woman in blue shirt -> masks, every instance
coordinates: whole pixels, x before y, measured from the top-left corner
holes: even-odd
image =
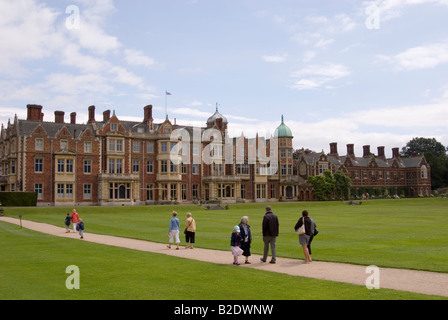
[[[171,248],[171,244],[173,243],[173,239],[175,239],[176,245],[177,245],[176,250],[179,250],[179,242],[180,244],[179,233],[180,225],[179,220],[177,217],[177,212],[173,210],[172,214],[173,216],[170,221],[168,234],[169,238],[169,243],[168,248]]]

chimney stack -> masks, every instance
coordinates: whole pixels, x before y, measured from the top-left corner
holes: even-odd
[[[354,144],[347,144],[347,155],[353,157],[354,157]]]
[[[70,115],[70,119],[71,119],[70,123],[72,124],[76,124],[76,114],[77,116],[76,112],[72,112]]]
[[[43,119],[42,106],[40,105],[27,104],[27,120],[38,121],[43,121]]]
[[[385,148],[384,146],[380,146],[376,149],[378,149],[378,158],[385,160],[386,159],[385,154]]]
[[[64,123],[64,119],[65,113],[64,111],[56,111],[54,112],[55,118],[55,123]]]
[[[89,117],[88,118],[88,123],[95,122],[95,106],[93,105],[89,107],[88,110]]]
[[[152,119],[153,121],[152,114],[152,110],[153,106],[152,105],[148,105],[144,107],[144,122],[147,123],[151,121]]]
[[[370,152],[370,145],[366,145],[364,146],[363,147],[363,157],[370,157],[371,153]]]
[[[106,122],[110,119],[110,115],[111,111],[109,110],[107,110],[103,112],[103,121]]]
[[[396,148],[392,148],[392,152],[393,158],[398,158],[399,156],[399,148],[395,147]]]
[[[334,156],[338,156],[337,144],[336,142],[332,142],[331,144],[330,142],[330,155]]]

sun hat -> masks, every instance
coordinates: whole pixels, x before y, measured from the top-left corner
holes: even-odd
[[[239,226],[235,226],[234,229],[236,232],[240,232],[240,230]]]

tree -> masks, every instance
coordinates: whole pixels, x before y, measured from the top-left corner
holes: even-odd
[[[337,198],[341,200],[349,199],[350,194],[351,180],[350,178],[345,175],[343,171],[337,170],[334,175],[335,181],[335,189]]]
[[[425,138],[422,137],[418,138],[414,138],[409,142],[402,149],[402,155],[405,157],[410,157],[414,155],[424,155],[428,154],[432,154],[436,156],[442,156],[446,157],[446,153],[448,150],[448,148],[444,146],[434,138],[430,139],[431,138]]]
[[[328,200],[332,199],[336,197],[340,199],[348,198],[348,196],[351,184],[351,179],[346,176],[342,171],[336,171],[334,176],[330,170],[325,170],[323,175],[313,176],[308,177],[308,182],[312,184],[316,198],[319,200]]]
[[[447,154],[448,148],[444,146],[434,138],[421,138],[414,138],[403,147],[401,154],[405,157],[410,157],[416,155],[423,155],[431,168],[431,184],[433,189],[435,189],[448,186],[448,158]]]

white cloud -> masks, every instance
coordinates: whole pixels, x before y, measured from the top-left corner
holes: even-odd
[[[16,1],[0,1],[0,74],[4,74],[15,77],[27,75],[27,71],[20,65],[24,62],[42,59],[50,56],[53,50],[59,46],[58,41],[60,40],[54,27],[54,24],[58,15],[56,11],[42,5],[37,5],[34,1],[28,0],[18,0]]]
[[[448,43],[438,43],[429,45],[411,48],[391,58],[391,61],[397,64],[400,69],[409,70],[422,69],[433,68],[441,64],[448,62]]]
[[[300,70],[296,71],[291,74],[291,78],[295,79],[292,86],[294,89],[301,90],[315,89],[320,88],[329,83],[340,79],[348,76],[351,72],[346,66],[339,64],[325,63],[327,64],[315,65],[311,65],[307,67]]]
[[[125,53],[125,58],[128,64],[135,66],[140,66],[149,67],[153,66],[155,62],[154,59],[147,56],[142,52],[138,50],[131,49],[127,49],[123,52]]]
[[[286,57],[284,54],[283,56],[277,55],[264,55],[263,57],[262,55],[262,60],[266,62],[273,62],[275,63],[282,62],[286,61]]]
[[[381,21],[387,21],[402,16],[402,12],[405,7],[413,5],[430,4],[448,6],[448,0],[374,0],[372,1],[366,1],[363,3],[363,7],[366,8],[370,6],[376,6],[379,11]]]

